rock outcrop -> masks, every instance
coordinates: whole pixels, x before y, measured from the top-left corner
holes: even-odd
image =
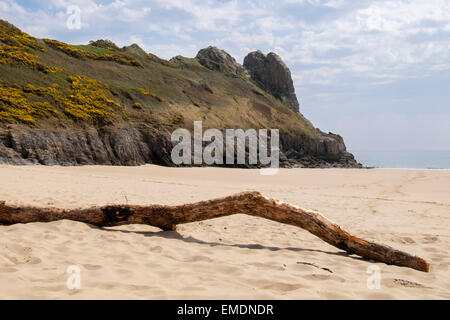
[[[265,55],[260,51],[251,52],[244,58],[244,66],[240,65],[232,56],[223,50],[211,46],[199,51],[196,57],[197,61],[205,67],[211,70],[223,72],[238,73],[246,72],[255,84],[264,90],[270,93],[283,102],[296,112],[299,112],[299,103],[295,91],[291,74],[289,69],[277,54],[273,53]]]
[[[299,103],[296,95],[290,70],[276,53],[271,53],[265,55],[260,51],[256,51],[248,54],[244,60],[244,66],[249,73],[252,81],[261,88],[278,98],[296,112],[299,112]]]
[[[22,127],[12,127],[9,131],[0,131],[0,163],[15,164],[67,165],[87,165],[91,164],[102,165],[120,165],[133,166],[148,163],[155,163],[169,166],[171,162],[170,154],[172,147],[169,135],[160,134],[154,135],[150,131],[132,127],[118,128],[100,131],[93,129],[85,131],[70,129],[64,129],[46,130]]]
[[[17,126],[12,126],[8,129],[0,131],[0,163],[23,165],[28,164],[57,165],[119,165],[134,166],[150,163],[168,166],[175,166],[171,160],[171,153],[173,146],[168,132],[155,132],[146,127],[136,127],[132,126],[99,130],[93,128],[85,131],[73,129],[61,129],[47,130]],[[347,152],[343,140],[340,136],[332,134],[325,134],[315,137],[303,135],[280,134],[280,166],[289,168],[296,167],[314,167],[318,168],[337,167],[360,167],[351,154]],[[235,165],[241,167],[259,167],[252,165]]]
[[[120,50],[126,53],[130,54],[134,56],[142,57],[147,57],[148,55],[140,46],[136,44],[133,44],[129,46],[125,46]]]
[[[347,151],[343,138],[339,135],[331,133],[327,134],[319,131],[320,135],[313,137],[304,135],[280,134],[280,166],[285,167],[314,167],[318,168],[337,167],[350,167],[359,168],[363,166],[357,162],[352,154]]]
[[[211,70],[223,72],[237,73],[244,72],[243,66],[236,62],[236,60],[229,54],[223,50],[210,46],[210,47],[200,50],[197,55],[196,58],[200,64],[207,68]]]

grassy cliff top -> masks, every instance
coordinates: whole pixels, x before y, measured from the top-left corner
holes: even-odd
[[[12,123],[44,128],[65,127],[120,126],[128,123],[143,124],[157,129],[183,127],[192,129],[193,121],[202,120],[204,128],[273,128],[298,134],[316,135],[316,131],[303,116],[294,112],[279,100],[251,83],[245,75],[212,71],[199,64],[196,59],[178,56],[168,61],[159,58],[155,55],[146,53],[136,45],[120,48],[108,41],[101,40],[85,45],[72,45],[49,39],[37,39],[27,34],[5,21],[0,20],[0,128]]]

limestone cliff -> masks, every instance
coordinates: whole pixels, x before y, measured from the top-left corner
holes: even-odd
[[[289,69],[277,54],[271,52],[267,55],[265,55],[260,51],[256,51],[248,54],[244,60],[244,66],[248,71],[253,82],[282,101],[294,111],[299,113],[299,103],[296,95],[290,70]]]

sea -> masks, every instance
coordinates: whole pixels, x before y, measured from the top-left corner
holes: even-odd
[[[410,169],[450,169],[450,150],[446,151],[369,151],[351,150],[350,152],[355,156],[356,160],[365,166],[370,167],[381,168]]]

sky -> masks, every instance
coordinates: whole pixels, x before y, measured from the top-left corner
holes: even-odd
[[[338,133],[344,136],[348,150],[450,150],[450,0],[277,0],[153,0],[149,1],[135,0],[96,1],[92,0],[0,0],[0,16],[35,37],[50,38],[74,44],[87,44],[89,40],[108,39],[121,46],[136,43],[147,51],[167,59],[177,55],[192,57],[202,48],[213,45],[230,53],[239,63],[251,51],[275,52],[282,58],[291,70],[302,113],[317,127],[324,131]],[[74,4],[80,9],[80,28],[67,27],[71,16]]]

